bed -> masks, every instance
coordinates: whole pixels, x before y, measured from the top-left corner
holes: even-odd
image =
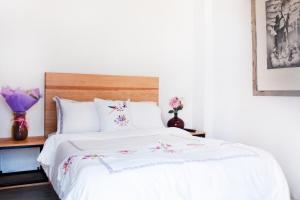
[[[147,101],[158,102],[159,90],[159,79],[154,77],[112,76],[54,73],[46,73],[45,82],[45,135],[49,136],[38,159],[45,171],[53,187],[62,200],[97,200],[101,199],[110,200],[126,199],[135,200],[236,200],[289,200],[289,189],[284,175],[280,167],[272,155],[263,150],[241,144],[209,139],[197,138],[180,129],[163,127],[144,129],[134,129],[110,131],[60,134],[55,134],[57,127],[57,116],[55,104],[52,98],[56,96],[82,101],[89,101],[96,97],[105,99],[120,100]]]

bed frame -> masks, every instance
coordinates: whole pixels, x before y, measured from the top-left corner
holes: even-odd
[[[134,101],[153,101],[158,103],[159,95],[159,78],[155,77],[120,76],[104,75],[81,74],[63,73],[46,73],[45,74],[45,96],[44,100],[45,105],[44,120],[44,133],[47,138],[49,133],[57,131],[56,107],[52,97],[57,96],[63,98],[81,101],[91,101],[96,97],[104,99],[119,100],[125,100],[130,99]]]

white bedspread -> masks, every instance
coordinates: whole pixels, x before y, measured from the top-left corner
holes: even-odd
[[[67,134],[51,136],[46,142],[43,150],[38,159],[40,163],[48,168],[48,176],[55,190],[62,200],[120,200],[198,200],[202,199],[207,200],[289,200],[289,190],[284,176],[277,163],[269,153],[255,148],[239,144],[193,137],[184,131],[173,128],[167,129],[143,130],[96,133]]]

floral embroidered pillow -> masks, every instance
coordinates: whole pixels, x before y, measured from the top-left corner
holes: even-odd
[[[107,131],[124,130],[131,129],[132,127],[132,121],[130,111],[129,109],[130,101],[117,101],[98,99],[98,98],[94,100],[97,107],[98,114],[100,119],[101,129],[101,131]]]

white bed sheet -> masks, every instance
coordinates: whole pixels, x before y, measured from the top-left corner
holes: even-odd
[[[101,199],[110,200],[197,200],[201,199],[208,200],[290,200],[289,191],[287,183],[282,171],[272,155],[259,149],[239,144],[227,143],[222,141],[198,138],[193,137],[188,133],[179,129],[171,128],[163,128],[165,129],[122,131],[99,133],[64,134],[51,136],[46,142],[43,150],[38,160],[47,170],[47,174],[55,190],[62,200],[97,200]],[[202,146],[195,150],[184,149],[193,159],[189,161],[177,156],[175,161],[171,163],[173,154],[156,154],[152,156],[145,150],[156,140],[160,142],[175,144],[179,147],[175,150],[183,149],[180,141],[186,141],[193,146]],[[86,160],[81,158],[87,155],[101,155],[104,154],[109,155],[109,159],[105,160],[107,164],[114,167],[115,171],[108,168],[101,158]],[[142,151],[135,157],[122,161],[122,155],[113,153],[125,149],[125,154],[131,151]],[[64,162],[73,156],[78,156],[73,160],[69,159],[73,162],[66,170]],[[134,163],[139,158],[144,157],[148,159]],[[181,139],[175,141],[174,137]],[[195,155],[200,159],[194,159]],[[153,163],[149,162],[153,158]]]

